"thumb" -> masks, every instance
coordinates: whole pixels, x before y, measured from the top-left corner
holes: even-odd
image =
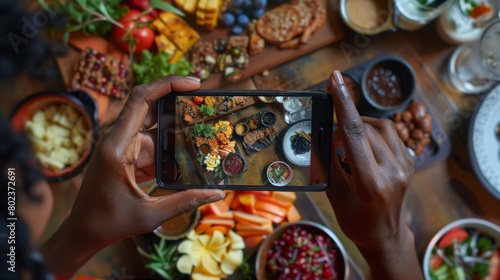
[[[152,215],[159,224],[163,223],[165,221],[198,208],[203,205],[219,201],[225,197],[225,192],[221,190],[209,189],[191,189],[178,192],[170,195],[159,197],[152,203],[151,208],[153,212]]]

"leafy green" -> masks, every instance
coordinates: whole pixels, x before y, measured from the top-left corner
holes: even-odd
[[[490,238],[483,236],[479,238],[476,245],[478,249],[484,252],[490,250],[492,250],[494,246],[493,242]]]
[[[210,117],[214,115],[216,111],[214,107],[213,106],[209,106],[205,104],[202,104],[199,109],[200,113],[204,116],[202,117]]]
[[[38,0],[40,4],[44,9],[64,14],[68,17],[68,22],[65,29],[64,37],[66,41],[69,36],[69,33],[80,30],[86,33],[100,36],[108,34],[112,30],[114,26],[122,26],[117,21],[128,12],[128,8],[121,5],[121,0],[74,0],[70,1],[54,0]]]
[[[134,72],[136,84],[148,83],[157,79],[168,75],[173,74],[181,76],[186,76],[190,74],[191,70],[191,66],[190,62],[183,57],[176,63],[169,63],[170,55],[165,52],[160,52],[154,55],[148,50],[144,50],[141,55],[140,63],[134,63],[132,67]]]
[[[214,125],[202,123],[198,123],[193,126],[193,136],[196,138],[201,137],[213,139],[215,137],[214,134],[216,131],[216,129],[212,126]]]
[[[145,267],[154,271],[164,279],[169,280],[180,279],[181,275],[179,273],[176,268],[176,263],[179,256],[177,252],[178,242],[174,242],[167,244],[165,239],[162,238],[158,244],[153,244],[154,250],[150,253],[145,252],[141,247],[137,247],[138,252],[149,260],[149,263],[145,265]]]

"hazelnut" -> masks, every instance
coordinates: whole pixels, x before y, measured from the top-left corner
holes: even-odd
[[[416,143],[415,140],[410,138],[406,143],[407,146],[413,149],[417,148],[416,147]]]
[[[426,138],[422,138],[419,143],[422,147],[423,147],[427,146],[430,142],[431,141],[430,137]]]
[[[408,141],[409,137],[409,131],[406,125],[402,122],[396,122],[395,125],[396,130],[401,140],[404,142]]]
[[[402,115],[403,120],[407,123],[411,122],[412,120],[412,113],[408,111],[404,111]]]
[[[419,140],[423,138],[423,131],[421,129],[417,128],[418,129],[414,129],[411,134],[412,138],[416,139],[414,140]]]
[[[426,115],[426,110],[425,106],[421,103],[417,102],[412,102],[408,108],[408,111],[413,115],[414,119],[418,120]]]
[[[432,116],[428,114],[426,115],[425,115],[421,118],[416,120],[416,125],[425,132],[430,132],[432,127]]]
[[[399,113],[397,113],[393,116],[393,120],[395,123],[398,122],[402,121],[402,114],[398,112]]]
[[[418,156],[422,155],[424,151],[424,150],[423,146],[422,146],[418,144],[417,144],[416,148],[414,150],[415,154]]]

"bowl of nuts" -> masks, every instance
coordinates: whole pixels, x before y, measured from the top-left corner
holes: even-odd
[[[98,127],[97,122],[97,107],[95,102],[85,91],[45,91],[30,96],[20,102],[11,114],[11,123],[14,131],[26,133],[32,145],[34,156],[41,166],[44,177],[50,182],[62,181],[70,178],[79,173],[89,160],[97,138]]]
[[[404,111],[394,114],[391,119],[394,123],[398,135],[408,148],[412,149],[416,156],[420,156],[424,153],[424,149],[431,143],[432,117],[427,111],[426,107],[422,103],[416,102],[412,102]]]

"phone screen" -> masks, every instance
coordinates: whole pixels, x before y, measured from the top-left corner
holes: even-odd
[[[315,153],[318,134],[313,119],[313,109],[318,110],[314,97],[305,95],[283,96],[270,96],[230,95],[208,96],[178,95],[163,108],[163,116],[171,116],[169,123],[174,124],[175,130],[167,129],[164,138],[168,137],[171,145],[163,150],[169,150],[175,162],[177,171],[174,184],[178,185],[225,186],[244,186],[248,188],[260,188],[307,187],[319,183],[324,183],[324,178],[319,179],[311,173],[312,168],[322,169],[320,157]],[[175,116],[172,120],[172,108]]]

